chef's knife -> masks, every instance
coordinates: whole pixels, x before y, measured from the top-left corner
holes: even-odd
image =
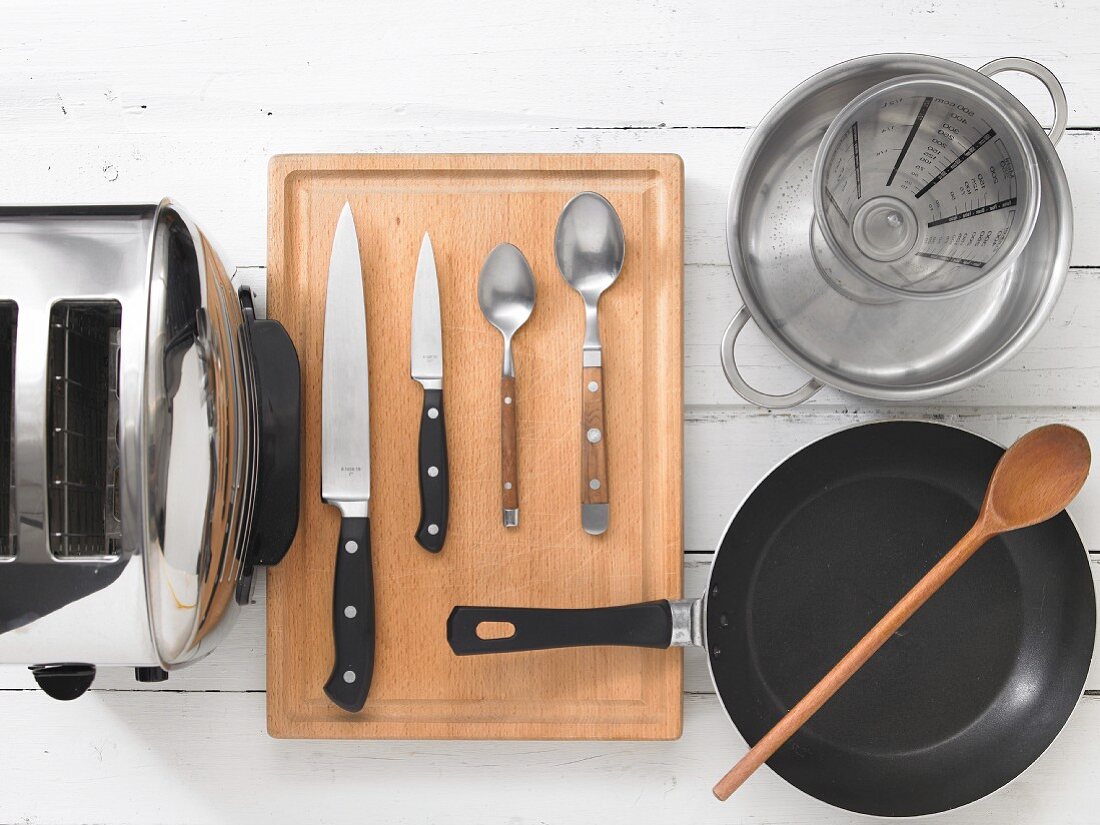
[[[415,538],[422,547],[436,553],[442,550],[446,535],[449,505],[447,450],[442,388],[443,364],[439,290],[434,254],[429,235],[425,232],[420,250],[414,285],[411,330],[411,376],[423,386],[423,401],[419,433],[418,466],[421,506],[421,515]]]
[[[358,240],[350,204],[345,204],[336,228],[329,267],[325,311],[322,383],[322,440],[321,499],[340,510],[341,522],[333,591],[333,630],[336,658],[324,691],[333,702],[348,712],[358,712],[365,703],[373,675],[375,639],[374,596],[369,525],[370,447],[367,340],[363,279]]]

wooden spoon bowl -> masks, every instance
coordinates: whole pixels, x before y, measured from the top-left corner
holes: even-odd
[[[1091,451],[1088,441],[1080,431],[1064,425],[1048,425],[1029,432],[1014,443],[997,464],[986,493],[978,523],[985,519],[989,527],[1000,526],[990,536],[1010,530],[1018,529],[1046,521],[1062,511],[1081,489],[1088,475],[1091,461]]]

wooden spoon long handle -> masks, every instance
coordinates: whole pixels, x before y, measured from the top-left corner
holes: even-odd
[[[582,421],[582,503],[586,505],[605,504],[609,502],[607,471],[606,440],[602,367],[583,367]]]
[[[506,527],[518,527],[519,509],[518,466],[515,378],[510,376],[503,376],[501,386],[501,466],[502,506],[503,522]]]
[[[723,802],[765,762],[870,659],[873,654],[995,533],[987,529],[984,522],[980,520],[804,697],[715,785],[712,793]]]

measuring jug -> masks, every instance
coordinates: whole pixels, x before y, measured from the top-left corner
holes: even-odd
[[[985,378],[1017,354],[1048,319],[1066,278],[1072,242],[1072,205],[1067,178],[1054,145],[1065,130],[1067,109],[1061,88],[1050,72],[1031,61],[1011,57],[989,63],[979,71],[942,58],[911,54],[881,54],[857,58],[831,67],[805,80],[777,103],[750,137],[732,185],[727,216],[727,238],[732,273],[743,304],[721,338],[720,362],[732,388],[748,401],[767,408],[791,407],[807,400],[824,386],[888,402],[919,401],[954,392]],[[785,392],[768,392],[747,381],[738,360],[762,357],[758,346],[737,352],[735,344],[751,320],[784,358],[810,375],[803,385]],[[1042,80],[1054,101],[1054,124],[1046,131],[1028,109],[990,76],[1012,69]],[[772,369],[765,359],[756,368]]]
[[[1003,274],[1030,239],[1039,210],[1041,190],[1035,146],[1000,102],[976,84],[935,73],[902,75],[870,87],[841,110],[822,139],[814,165],[813,197],[815,217],[811,244],[820,251],[819,232],[829,252],[816,255],[821,273],[843,291],[847,279],[852,297],[873,302],[893,298],[946,298],[956,296]],[[1048,137],[1055,144],[1064,131],[1067,114],[1066,97],[1056,77],[1042,65],[1019,58],[1002,58],[977,70],[987,76],[1009,70],[1030,74],[1044,83],[1054,103],[1055,120]],[[846,272],[865,282],[852,288]]]

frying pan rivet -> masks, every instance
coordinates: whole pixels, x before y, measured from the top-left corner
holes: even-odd
[[[356,672],[349,670],[343,673],[343,678],[346,683],[350,684],[356,680]]]

